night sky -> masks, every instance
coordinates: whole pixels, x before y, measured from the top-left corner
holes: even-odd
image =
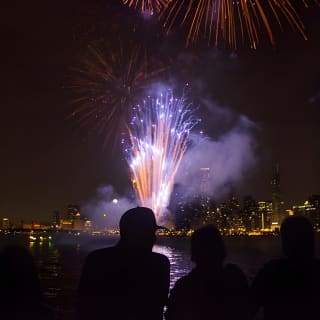
[[[37,219],[43,221],[49,220],[53,210],[58,209],[63,213],[69,203],[84,204],[94,197],[97,188],[102,185],[111,184],[121,194],[129,188],[129,182],[126,164],[118,147],[111,151],[109,146],[103,146],[103,138],[85,129],[80,128],[75,120],[69,119],[71,94],[66,84],[70,76],[71,70],[93,37],[100,37],[109,24],[123,23],[123,28],[130,28],[130,17],[135,17],[135,13],[127,9],[117,0],[91,1],[77,0],[49,2],[37,1],[26,2],[12,1],[1,10],[1,59],[2,63],[1,82],[2,93],[0,138],[2,148],[0,162],[1,173],[0,198],[0,217],[8,216],[15,221]],[[271,199],[270,182],[274,165],[277,161],[280,166],[282,194],[287,207],[305,200],[309,194],[320,194],[320,150],[319,146],[320,130],[319,122],[320,116],[320,9],[301,10],[310,40],[305,41],[297,34],[289,30],[277,35],[277,45],[275,49],[264,43],[255,51],[240,48],[236,53],[225,50],[217,50],[200,44],[192,49],[184,50],[182,30],[158,40],[157,48],[168,56],[197,57],[182,67],[188,74],[188,80],[195,92],[238,115],[246,115],[254,124],[256,163],[247,173],[241,184],[234,186],[235,192],[240,196],[251,193],[257,200]],[[206,128],[210,135],[213,131],[207,122]],[[113,37],[106,32],[106,37]]]

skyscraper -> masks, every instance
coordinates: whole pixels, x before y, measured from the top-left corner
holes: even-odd
[[[54,210],[53,214],[53,218],[52,223],[54,229],[56,229],[60,227],[61,220],[59,211],[58,210]]]
[[[274,173],[273,177],[271,181],[272,199],[272,216],[271,227],[274,228],[279,228],[282,218],[282,205],[280,189],[280,179],[279,164],[276,164]]]
[[[187,200],[182,186],[178,184],[174,184],[173,191],[171,195],[169,208],[172,212],[173,210],[175,228],[178,230],[189,230],[191,227],[191,223],[190,218],[188,215],[187,204]]]
[[[68,219],[72,220],[76,215],[76,214],[80,212],[80,206],[78,205],[73,204],[69,204],[67,208],[67,219]]]
[[[175,185],[170,200],[170,207],[173,211],[175,215],[175,225],[178,230],[183,230],[196,229],[207,224],[214,223],[214,216],[216,212],[216,205],[211,196],[210,183],[210,168],[206,167],[201,167],[199,171],[198,179],[194,181],[196,187],[193,195],[186,197],[183,186]]]
[[[199,197],[201,209],[201,224],[203,225],[211,223],[213,223],[213,216],[215,208],[215,206],[214,202],[212,198],[210,187],[210,168],[208,167],[203,167],[201,168],[200,169],[200,184],[199,189],[200,193]]]
[[[308,197],[308,200],[306,200],[303,207],[304,207],[303,214],[309,218],[313,225],[316,230],[319,230],[320,228],[320,195],[317,195],[313,194]]]
[[[261,216],[261,229],[269,229],[271,228],[272,214],[272,201],[259,201],[258,204],[259,215]]]
[[[1,229],[6,230],[10,228],[10,222],[8,218],[2,218],[1,223]]]
[[[261,228],[261,214],[260,214],[258,205],[255,199],[251,196],[245,196],[243,199],[243,221],[247,232],[260,230]]]
[[[242,234],[245,230],[244,223],[241,210],[239,201],[232,192],[226,202],[220,203],[217,209],[217,220],[214,222],[219,229],[222,234],[227,235],[235,235]]]

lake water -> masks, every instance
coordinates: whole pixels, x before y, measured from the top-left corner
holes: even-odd
[[[28,236],[11,238],[1,239],[1,243],[17,242],[28,247],[34,257],[36,265],[38,269],[42,288],[48,303],[53,307],[57,315],[57,319],[63,320],[72,319],[74,312],[77,286],[84,260],[88,253],[96,249],[114,245],[119,238],[115,236],[102,238],[90,237],[82,237],[71,235],[63,235],[50,240],[29,242]],[[231,237],[225,238],[226,247],[228,253],[227,262],[235,263],[246,273],[249,283],[263,263],[268,260],[277,257],[281,254],[280,239],[274,236],[266,237],[253,236],[255,237]],[[189,244],[190,238],[175,238],[159,237],[157,243],[154,248],[154,251],[164,254],[168,257],[171,263],[171,287],[177,279],[186,274],[192,269],[192,264],[189,253]]]

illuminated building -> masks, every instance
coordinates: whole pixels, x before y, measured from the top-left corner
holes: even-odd
[[[169,210],[173,212],[174,216],[174,224],[176,229],[179,230],[186,230],[190,229],[190,223],[187,216],[186,215],[186,201],[183,190],[182,186],[178,184],[174,184],[170,199]]]
[[[8,218],[3,218],[1,221],[1,229],[5,230],[10,229],[10,222]]]
[[[90,220],[85,220],[84,222],[83,229],[86,231],[92,231],[93,226],[92,225],[92,221]]]
[[[277,164],[275,168],[275,171],[273,177],[271,181],[272,195],[272,216],[271,227],[274,229],[279,229],[282,221],[283,209],[283,204],[281,200],[280,187],[280,178],[279,165]]]
[[[245,196],[243,199],[243,222],[247,232],[256,231],[260,230],[262,227],[261,228],[262,223],[261,214],[259,211],[259,208],[257,203],[253,197],[249,196]]]
[[[261,228],[262,230],[267,229],[271,229],[272,217],[272,201],[259,201],[258,203],[258,207],[259,213],[261,217]]]
[[[316,208],[316,210],[320,209],[320,195],[312,194],[314,195],[311,195],[308,199],[309,203],[315,208]]]
[[[199,174],[197,184],[198,187],[193,197],[187,199],[184,195],[184,191],[182,186],[176,184],[174,186],[170,201],[170,208],[175,214],[175,226],[177,230],[185,230],[196,229],[207,224],[215,223],[216,205],[210,195],[209,181],[210,177],[210,168],[204,167],[199,168]]]
[[[61,221],[61,225],[60,225],[62,230],[73,230],[73,224],[71,220],[66,220],[62,219]]]
[[[315,229],[319,230],[320,228],[320,195],[311,195],[308,199],[308,203],[310,207],[310,211],[306,213],[307,216],[311,221]]]
[[[32,230],[46,230],[50,229],[50,226],[42,224],[35,222],[31,221],[33,222],[29,223],[22,222],[21,228],[23,229]]]
[[[78,212],[74,215],[73,220],[73,230],[79,231],[83,230],[83,220],[81,218],[81,214]]]
[[[232,193],[229,198],[226,202],[222,203],[218,206],[217,213],[217,217],[219,222],[215,224],[219,229],[222,234],[227,235],[232,235],[241,234],[245,233],[245,229],[243,216],[240,208],[240,204],[238,200]]]
[[[320,228],[320,195],[311,195],[304,203],[303,205],[297,205],[293,206],[293,211],[295,215],[303,215],[309,218],[315,229],[319,230]]]
[[[210,186],[209,188],[210,176],[210,168],[206,167],[202,167],[201,169],[200,167],[200,194],[199,199],[201,207],[200,225],[212,224],[214,222],[215,204],[211,197]]]
[[[79,205],[70,204],[67,208],[67,218],[68,219],[64,220],[65,225],[60,227],[62,227],[65,229],[67,228],[68,230],[69,223],[68,225],[67,221],[70,221],[72,226],[72,230],[80,231],[83,230],[84,222],[81,216],[80,211],[80,207]]]
[[[67,208],[67,219],[72,220],[76,214],[80,212],[80,206],[78,205],[73,204],[69,204]]]
[[[55,210],[53,213],[53,219],[52,224],[54,229],[56,229],[60,228],[60,222],[61,224],[60,218],[60,214],[58,210]]]

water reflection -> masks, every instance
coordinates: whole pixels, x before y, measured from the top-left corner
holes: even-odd
[[[60,261],[60,256],[59,251],[52,241],[46,242],[39,242],[29,241],[29,248],[34,258],[35,263],[37,267],[44,295],[48,299],[57,299],[61,292],[61,279],[62,269]]]
[[[188,273],[189,273],[192,268],[192,263],[188,254],[187,253],[172,247],[167,246],[155,245],[153,251],[159,253],[163,254],[167,256],[170,262],[171,267],[170,270],[170,289],[171,289],[177,280]]]

